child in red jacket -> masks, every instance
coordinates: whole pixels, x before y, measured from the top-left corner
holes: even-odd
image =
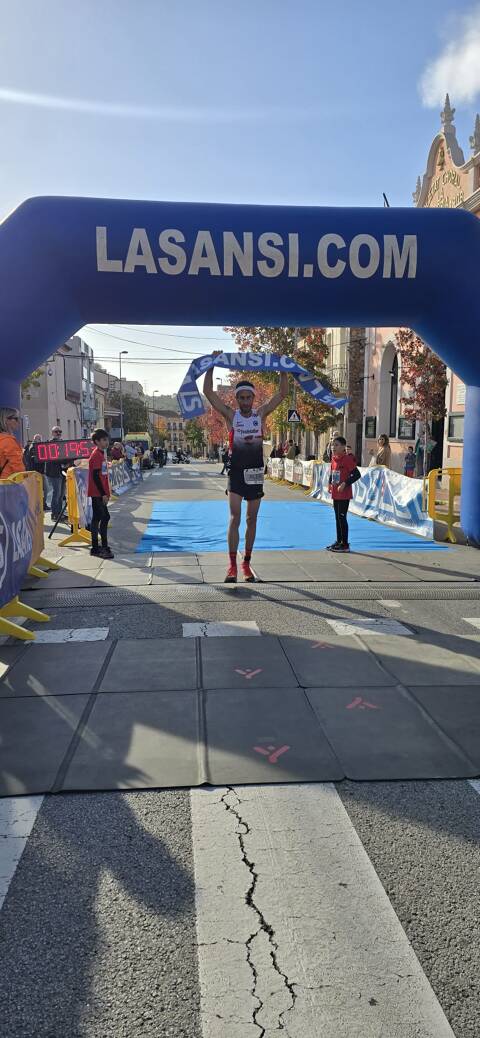
[[[346,441],[344,437],[339,436],[334,439],[329,484],[329,491],[333,500],[336,522],[337,540],[326,549],[335,552],[349,552],[347,513],[350,501],[353,495],[352,484],[362,477],[356,465],[355,458],[350,454],[346,453]]]

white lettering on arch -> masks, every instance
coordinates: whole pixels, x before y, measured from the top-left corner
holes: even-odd
[[[234,269],[234,259],[237,264],[242,274],[249,277],[253,276],[253,234],[251,231],[243,232],[243,246],[232,231],[223,231],[223,238],[224,266],[224,276],[233,276]]]
[[[320,272],[324,277],[331,278],[338,278],[344,271],[346,266],[346,262],[339,258],[332,266],[329,262],[328,257],[328,251],[330,247],[334,247],[338,250],[346,248],[346,242],[339,234],[331,233],[322,236],[319,242],[317,250],[317,260]]]
[[[283,253],[279,247],[283,245],[283,239],[281,235],[274,232],[265,232],[260,235],[258,242],[258,247],[260,254],[267,258],[257,262],[258,272],[265,277],[277,277],[282,273],[285,263],[285,258]]]
[[[143,228],[134,228],[132,234],[125,263],[124,273],[133,273],[137,267],[142,267],[150,274],[157,274],[157,269],[146,230]]]
[[[378,268],[380,261],[380,247],[378,241],[372,236],[368,234],[358,234],[351,240],[349,251],[349,258],[350,268],[354,276],[358,278],[371,278]],[[361,266],[359,256],[361,247],[364,246],[369,249],[370,255],[366,266]]]
[[[190,264],[188,271],[188,275],[198,275],[199,269],[207,269],[213,276],[220,276],[221,273],[211,233],[205,230],[199,230],[197,234]]]
[[[402,249],[400,250],[398,239],[396,235],[384,235],[384,251],[383,278],[389,278],[391,277],[400,278],[404,277],[406,268],[408,263],[408,269],[407,278],[415,278],[417,267],[417,235],[404,235],[403,240]]]
[[[96,226],[96,233],[97,272],[123,272],[123,265],[122,260],[108,258],[107,235],[107,226]]]
[[[159,236],[159,245],[165,255],[159,258],[159,266],[162,272],[171,275],[176,275],[181,274],[184,270],[187,262],[185,249],[181,247],[181,243],[185,243],[185,236],[179,229],[164,229]]]

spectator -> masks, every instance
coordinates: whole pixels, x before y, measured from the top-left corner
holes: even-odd
[[[357,464],[355,456],[353,453],[353,451],[350,445],[347,445],[346,448],[346,454],[352,457],[355,463],[356,464]]]
[[[45,512],[47,505],[47,483],[45,473],[45,462],[39,461],[36,452],[36,444],[42,442],[42,438],[40,434],[34,434],[33,441],[29,446],[27,455],[26,466],[29,471],[34,471],[38,473],[42,476],[43,494],[43,507]]]
[[[405,455],[404,462],[404,474],[409,477],[414,477],[415,473],[416,463],[416,456],[415,451],[413,445],[410,445]]]
[[[220,475],[228,474],[228,468],[229,454],[228,445],[226,444],[222,447],[221,458],[223,465],[223,467],[220,473]]]
[[[45,472],[48,488],[51,492],[51,496],[50,507],[52,520],[56,521],[61,515],[63,508],[63,484],[64,480],[63,473],[63,466],[61,460],[48,460],[45,465]],[[52,427],[52,439],[47,442],[54,443],[61,439],[62,431],[59,426]]]
[[[300,454],[300,446],[297,444],[295,447],[295,458],[299,456]]]
[[[126,464],[128,469],[131,470],[133,465],[133,461],[135,457],[135,449],[130,443],[126,442],[124,445],[124,449]]]
[[[110,455],[113,461],[117,461],[122,460],[125,456],[125,452],[123,446],[120,441],[115,441],[111,449]]]
[[[391,449],[388,435],[383,434],[378,437],[377,444],[378,446],[375,461],[376,465],[391,468]]]
[[[296,448],[293,439],[288,439],[288,447],[286,455],[287,460],[294,460],[296,456]]]
[[[20,417],[18,411],[14,408],[8,407],[0,408],[0,479],[5,479],[14,474],[20,472],[25,471],[22,448],[16,438],[15,434],[19,427]]]
[[[332,429],[330,435],[330,439],[325,448],[323,455],[323,461],[326,463],[331,463],[333,454],[333,445],[337,434],[335,429]]]

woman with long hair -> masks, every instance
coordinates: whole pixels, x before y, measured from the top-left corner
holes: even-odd
[[[11,407],[0,407],[0,479],[5,479],[14,474],[25,470],[22,447],[16,438],[15,433],[19,427],[20,417],[18,410]]]
[[[375,460],[375,464],[379,466],[391,467],[391,454],[392,454],[388,436],[385,433],[379,436],[377,441],[378,447]]]

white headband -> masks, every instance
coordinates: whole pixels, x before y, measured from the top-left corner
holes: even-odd
[[[254,387],[250,382],[246,381],[242,381],[236,386],[235,391],[235,396],[238,396],[239,392],[246,390],[250,392],[255,396],[255,391]]]

